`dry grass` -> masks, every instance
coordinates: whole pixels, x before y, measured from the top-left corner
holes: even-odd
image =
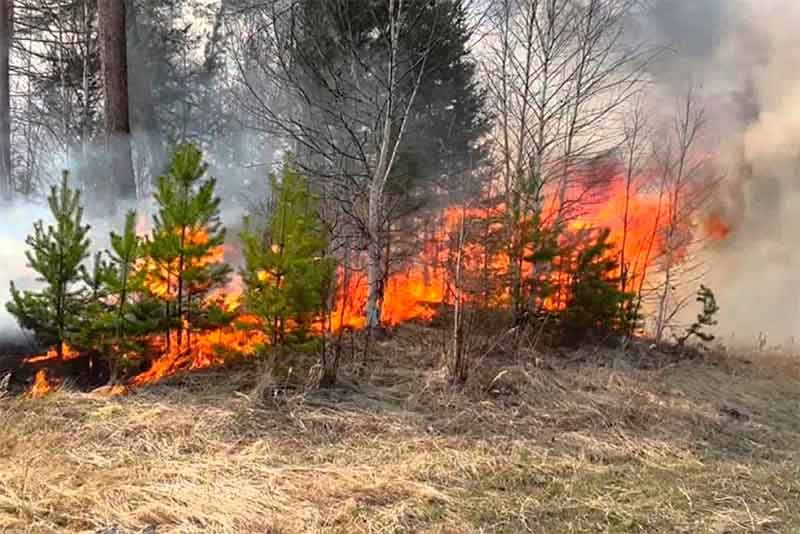
[[[441,371],[432,359],[441,333],[410,327],[378,349],[390,366],[371,366],[375,373],[340,390],[274,398],[259,376],[256,364],[190,376],[121,397],[107,398],[63,391],[42,400],[0,400],[0,531],[12,533],[143,532],[172,533],[549,532],[660,532],[667,533],[800,532],[800,389],[797,382],[752,371],[740,362],[687,362],[645,369],[605,351],[570,361],[531,354],[505,366],[498,355],[488,358],[481,373],[461,392],[444,387]]]

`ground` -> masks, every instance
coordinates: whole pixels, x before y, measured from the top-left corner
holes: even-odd
[[[512,356],[496,349],[484,351],[481,370],[460,390],[447,386],[439,363],[443,332],[411,325],[380,345],[364,376],[355,379],[346,372],[342,387],[326,392],[280,389],[257,362],[186,375],[115,398],[60,390],[43,399],[0,400],[0,531],[12,533],[146,532],[167,533],[365,533],[369,532],[488,533],[644,532],[649,533],[800,533],[800,387],[795,360],[784,360],[780,367],[720,356],[680,361],[641,350],[629,353],[599,348],[559,354],[528,349]]]

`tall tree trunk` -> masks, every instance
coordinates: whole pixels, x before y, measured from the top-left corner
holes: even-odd
[[[126,8],[124,0],[98,0],[105,99],[105,119],[106,149],[110,156],[110,167],[111,175],[110,186],[111,200],[116,197],[135,198],[136,190],[131,151],[126,42]]]
[[[0,191],[4,200],[11,200],[14,192],[11,164],[11,125],[10,102],[10,53],[13,28],[13,0],[0,0]]]
[[[126,22],[128,30],[129,60],[129,70],[131,77],[129,89],[130,107],[133,111],[131,128],[142,141],[149,157],[148,168],[150,176],[157,176],[161,174],[167,162],[166,143],[159,122],[159,117],[156,107],[151,69],[148,68],[144,48],[144,39],[141,34],[136,13],[132,0],[127,0]],[[151,184],[140,184],[144,190]]]

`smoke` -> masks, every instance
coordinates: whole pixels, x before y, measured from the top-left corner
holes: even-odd
[[[18,201],[10,205],[2,206],[4,217],[4,224],[0,236],[0,301],[0,337],[4,338],[17,336],[23,334],[13,317],[7,312],[5,305],[10,299],[10,283],[13,282],[19,290],[35,289],[41,286],[36,273],[29,267],[26,252],[30,250],[25,238],[33,233],[33,225],[35,221],[42,220],[46,226],[54,222],[53,217],[45,203],[36,203],[24,201]],[[113,230],[120,231],[122,224],[122,215],[99,218],[95,217],[84,217],[84,223],[90,225],[91,253],[108,248],[109,244],[109,232]],[[91,260],[87,260],[86,267],[90,266]]]
[[[5,310],[5,304],[10,298],[10,282],[14,281],[19,288],[35,286],[35,274],[27,266],[25,238],[32,230],[32,221],[46,218],[48,214],[45,207],[28,203],[17,203],[10,206],[3,206],[4,217],[3,230],[0,234],[0,287],[0,301],[2,305],[0,309],[0,336],[7,336],[20,333],[14,318]]]
[[[675,104],[690,84],[701,89],[709,119],[709,132],[724,180],[714,205],[733,230],[726,239],[708,247],[709,282],[720,303],[720,335],[735,332],[741,342],[762,332],[781,341],[796,334],[800,323],[800,231],[795,230],[800,217],[800,59],[795,42],[800,20],[800,3],[795,0],[648,0],[650,4],[641,18],[636,39],[665,44],[670,48],[649,65],[654,101],[664,109]],[[218,178],[218,191],[223,200],[223,220],[230,228],[229,239],[236,240],[236,226],[244,212],[266,195],[266,178],[279,155],[282,144],[243,128],[228,130],[223,138],[213,138],[214,146],[203,146],[211,163],[210,174]],[[49,220],[50,216],[44,204],[20,203],[3,208],[6,216],[0,235],[0,304],[7,302],[9,281],[15,280],[21,288],[35,286],[34,275],[26,266],[24,241],[36,219]],[[147,165],[147,146],[154,140],[164,145],[163,132],[152,138],[141,132],[133,139],[136,174],[151,182],[154,173]],[[109,229],[120,229],[123,207],[118,207],[116,216],[93,221],[93,250],[105,249]],[[57,179],[61,166],[75,167],[69,159],[48,153],[54,163],[42,173]],[[0,331],[17,327],[14,321],[0,305]],[[136,206],[149,217],[153,205]],[[149,196],[149,183],[140,183],[140,190]],[[76,170],[76,183],[90,190],[91,183],[82,184]]]
[[[236,242],[243,216],[264,200],[267,194],[267,175],[277,169],[276,152],[261,135],[240,131],[221,140],[216,147],[205,147],[209,168],[207,176],[217,179],[217,194],[222,200],[220,217],[223,224],[228,230],[227,239],[229,243]],[[31,248],[24,241],[33,231],[34,221],[42,220],[46,226],[54,221],[46,202],[41,198],[34,201],[19,200],[9,205],[0,205],[4,218],[0,234],[0,339],[21,337],[23,333],[13,316],[7,312],[5,305],[10,299],[10,282],[14,282],[19,290],[29,290],[41,287],[36,274],[29,266],[25,253]],[[137,168],[137,180],[143,197],[139,202],[132,200],[118,201],[109,209],[98,205],[105,197],[94,194],[96,183],[100,178],[83,175],[79,162],[62,154],[51,154],[47,164],[47,172],[54,184],[65,166],[71,171],[70,185],[81,190],[84,210],[84,223],[90,225],[90,254],[108,249],[110,245],[109,232],[122,232],[125,212],[135,210],[140,220],[145,220],[149,229],[156,208],[152,195],[155,172],[142,165]],[[242,261],[237,247],[226,247],[226,260],[235,267]],[[101,145],[92,145],[89,149],[93,159],[98,160],[104,157],[105,148]],[[136,148],[144,145],[146,141],[141,133],[133,136],[131,141],[136,156]],[[242,159],[234,162],[218,155],[232,151]],[[49,189],[49,185],[42,184],[42,198]],[[90,269],[92,259],[88,258],[84,264]]]
[[[800,215],[800,56],[796,51],[797,29],[800,24],[800,3],[794,0],[658,0],[647,13],[643,28],[673,49],[654,62],[650,69],[660,95],[678,97],[691,84],[701,89],[708,114],[710,135],[714,138],[720,170],[724,178],[715,204],[733,230],[726,240],[712,244],[708,250],[709,282],[721,306],[719,333],[727,337],[735,332],[735,341],[746,342],[763,332],[773,341],[783,341],[796,335],[800,322],[800,233],[796,230]]]

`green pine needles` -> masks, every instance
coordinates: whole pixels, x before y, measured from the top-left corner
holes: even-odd
[[[619,267],[616,255],[613,252],[613,246],[609,241],[610,229],[602,229],[595,233],[580,235],[579,248],[572,261],[568,274],[569,278],[569,296],[562,317],[565,342],[579,342],[592,335],[604,336],[613,333],[625,332],[629,330],[627,323],[630,319],[619,311],[627,309],[634,295],[620,290],[619,277]]]
[[[168,350],[174,332],[179,348],[189,343],[193,327],[201,328],[230,323],[232,317],[206,301],[208,293],[226,284],[231,268],[222,260],[225,230],[220,221],[220,199],[214,195],[215,179],[205,177],[207,168],[200,151],[194,145],[185,145],[177,149],[167,173],[158,178],[155,198],[158,207],[151,239],[143,239],[136,235],[136,216],[134,212],[127,213],[121,233],[110,233],[110,250],[95,253],[90,269],[83,264],[90,256],[89,226],[83,223],[79,192],[70,188],[66,171],[59,186],[53,187],[48,201],[55,223],[47,226],[41,221],[34,223],[34,233],[25,241],[31,249],[26,253],[29,266],[36,271],[43,288],[37,291],[20,291],[11,283],[12,300],[6,306],[23,328],[32,331],[43,345],[54,346],[59,357],[63,359],[65,342],[92,358],[102,358],[108,362],[113,381],[120,363],[129,362],[128,355],[145,353],[152,344],[152,334],[164,331]]]
[[[146,286],[145,272],[140,267],[144,257],[144,242],[136,233],[136,214],[132,211],[127,213],[122,233],[110,232],[111,250],[96,254],[91,275],[85,281],[92,295],[83,312],[83,326],[76,342],[77,348],[93,357],[100,357],[108,363],[111,381],[116,381],[120,366],[131,366],[134,361],[128,356],[146,351],[146,336],[159,330],[159,303]]]
[[[45,285],[40,291],[20,291],[11,283],[12,300],[7,304],[7,308],[23,328],[33,331],[40,342],[46,345],[54,345],[59,358],[63,358],[65,342],[69,342],[77,333],[87,291],[84,281],[87,275],[81,263],[88,258],[90,242],[88,237],[89,225],[83,224],[83,209],[80,205],[80,192],[69,187],[68,174],[65,170],[59,185],[52,187],[47,201],[55,222],[47,226],[40,220],[34,224],[34,233],[25,240],[30,249],[26,254],[29,267],[38,273],[37,280]]]
[[[212,289],[221,287],[227,282],[231,269],[222,259],[221,248],[226,236],[220,218],[220,199],[214,195],[216,180],[206,177],[207,166],[198,147],[188,144],[177,148],[167,173],[158,178],[155,196],[159,211],[154,217],[153,237],[146,243],[148,257],[151,261],[148,271],[148,282],[164,303],[164,324],[168,345],[171,330],[176,330],[178,346],[188,342],[193,325],[205,319],[206,311],[199,305]]]
[[[717,303],[716,298],[712,290],[706,286],[701,284],[697,292],[695,300],[702,306],[702,311],[698,314],[696,319],[686,330],[682,336],[676,336],[676,343],[681,347],[685,345],[692,337],[696,337],[702,342],[709,343],[715,339],[715,335],[707,330],[712,328],[718,324],[716,316],[719,311],[719,307]]]
[[[280,183],[275,176],[271,177],[273,200],[269,217],[260,226],[250,218],[245,218],[245,229],[241,234],[244,250],[245,265],[242,275],[245,286],[245,302],[249,311],[259,317],[272,344],[297,346],[309,340],[308,336],[314,323],[320,320],[327,301],[334,270],[334,261],[326,256],[328,245],[328,233],[318,214],[317,201],[309,190],[306,180],[292,168],[291,161],[286,161]]]

